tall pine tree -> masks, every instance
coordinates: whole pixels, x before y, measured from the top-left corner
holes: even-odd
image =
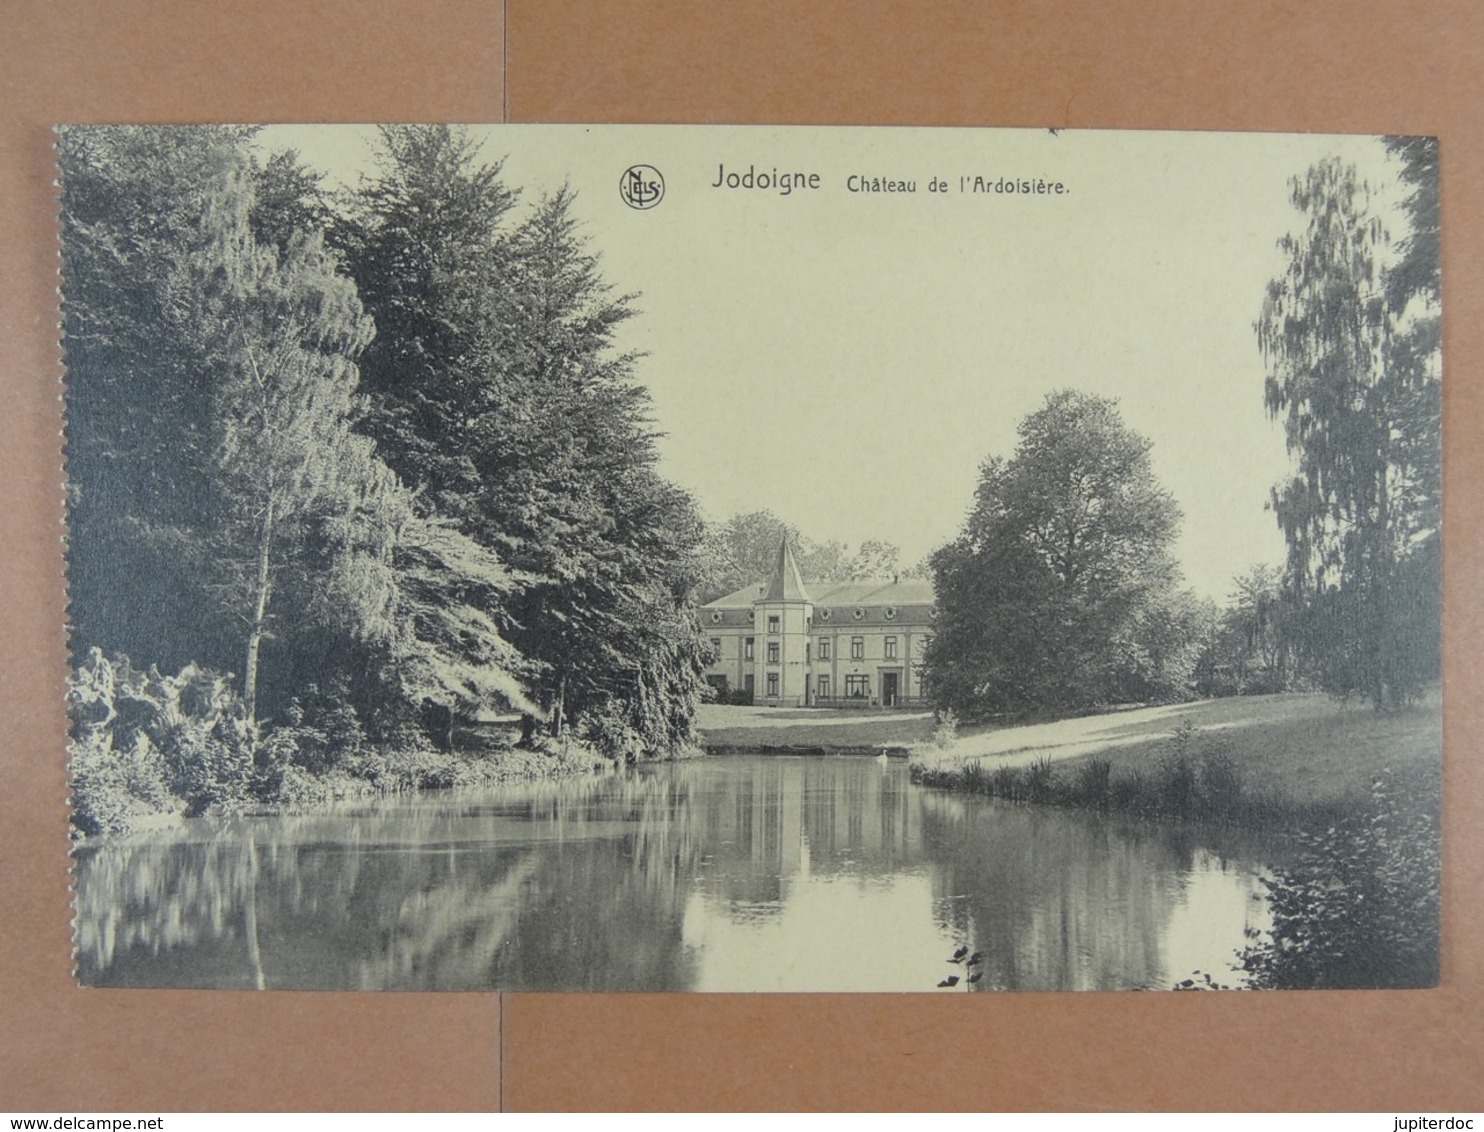
[[[616,350],[615,329],[633,313],[628,298],[612,294],[576,229],[570,193],[563,189],[537,202],[517,223],[497,165],[482,162],[467,134],[440,126],[384,131],[380,170],[363,188],[339,238],[377,324],[391,339],[382,350],[373,345],[364,362],[375,410],[366,428],[405,480],[421,489],[423,513],[444,517],[510,567],[518,580],[509,596],[488,611],[529,663],[532,688],[555,735],[578,723],[609,749],[660,754],[691,739],[691,715],[699,689],[702,651],[692,612],[701,526],[689,498],[658,475],[646,393],[634,378],[635,359]]]

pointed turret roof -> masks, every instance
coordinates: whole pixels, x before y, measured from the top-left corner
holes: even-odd
[[[786,536],[781,543],[775,570],[763,596],[763,601],[799,601],[806,602],[810,600],[789,542]]]

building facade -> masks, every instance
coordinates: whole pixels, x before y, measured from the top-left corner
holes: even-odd
[[[931,582],[917,580],[804,583],[788,540],[783,541],[772,578],[736,591],[700,607],[701,628],[710,640],[715,659],[705,675],[722,701],[787,706],[904,707],[922,703],[922,653],[933,627],[934,597]]]

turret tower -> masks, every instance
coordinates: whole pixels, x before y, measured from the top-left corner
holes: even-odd
[[[760,672],[756,690],[756,702],[779,706],[804,706],[808,701],[810,665],[810,636],[813,607],[786,535],[781,543],[773,576],[760,597],[754,603],[754,627],[760,646],[756,660]]]

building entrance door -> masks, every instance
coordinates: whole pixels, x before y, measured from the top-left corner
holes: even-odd
[[[899,692],[899,674],[895,672],[883,672],[881,678],[881,701],[884,706],[894,706],[897,700]]]

